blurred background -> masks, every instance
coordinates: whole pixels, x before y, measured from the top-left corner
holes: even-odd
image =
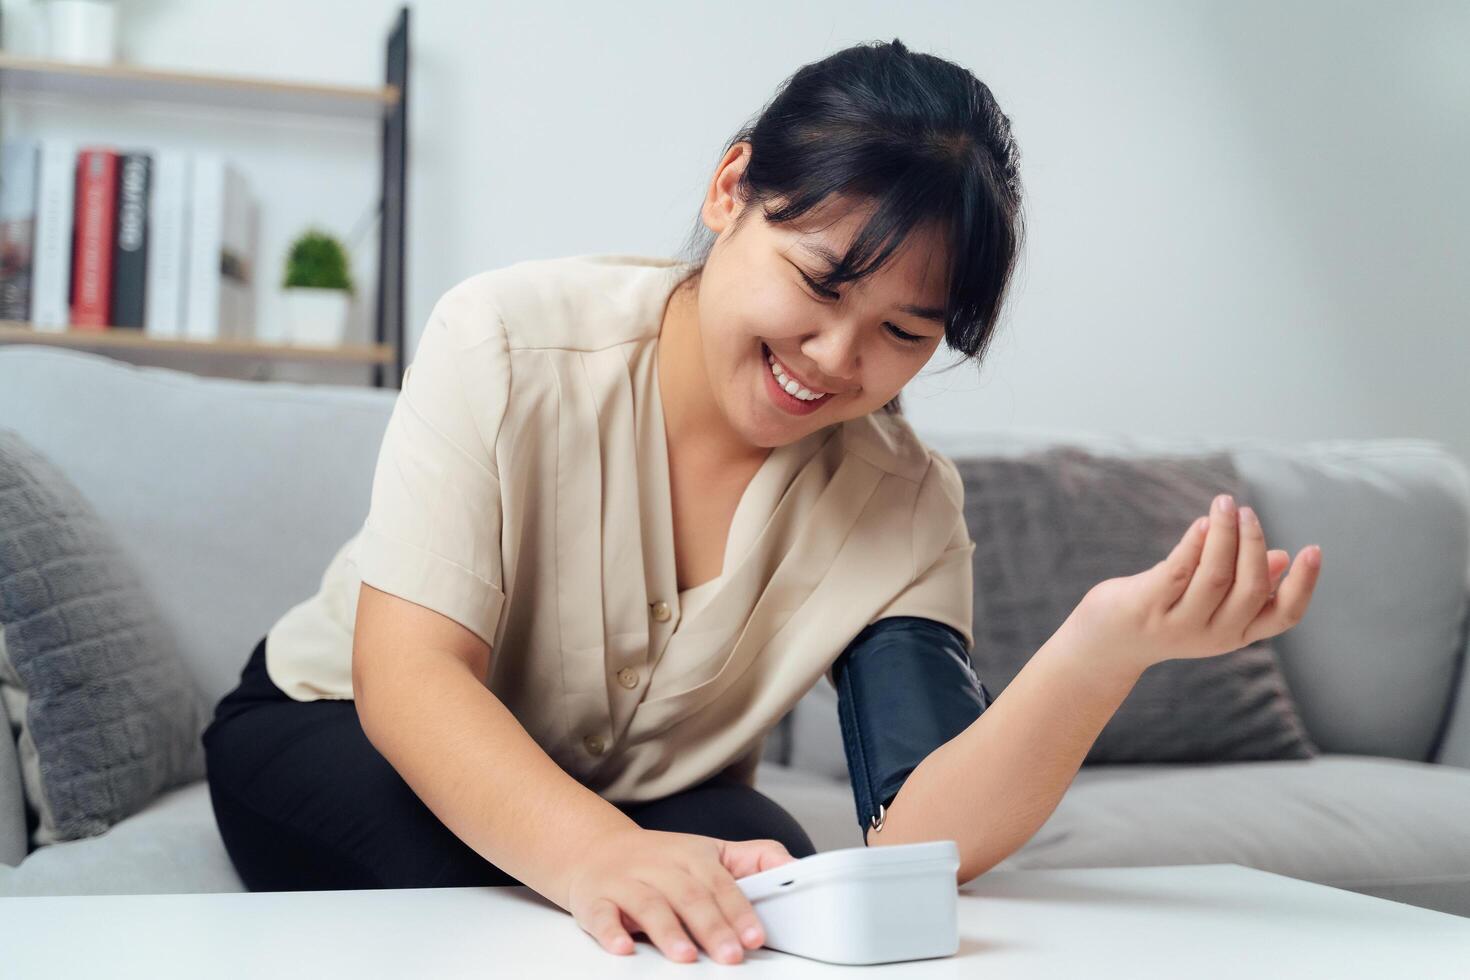
[[[1459,2],[873,2],[617,3],[342,0],[0,0],[0,895],[241,891],[208,796],[198,732],[266,631],[315,595],[363,520],[389,414],[434,302],[467,277],[524,260],[604,253],[677,257],[688,241],[724,145],[799,68],[861,41],[891,41],[962,64],[992,89],[1019,145],[1025,242],[986,363],[958,365],[943,348],[903,393],[909,424],[958,463],[973,541],[974,667],[996,697],[1095,582],[1152,564],[1219,490],[1257,509],[1273,548],[1322,547],[1323,578],[1301,626],[1223,657],[1156,664],[1111,720],[1054,814],[1007,862],[1015,869],[1234,864],[1470,917],[1470,322],[1470,4]],[[766,741],[759,779],[826,850],[863,844],[832,678],[809,689]]]
[[[1470,459],[1470,190],[1470,6],[1460,2],[990,3],[748,2],[737,17],[718,4],[655,2],[621,4],[434,1],[409,4],[402,342],[410,355],[433,301],[462,277],[525,258],[596,252],[674,253],[691,227],[724,141],[800,66],[862,39],[892,39],[965,65],[990,87],[1011,119],[1021,152],[1028,236],[1005,321],[988,362],[934,375],[949,362],[943,351],[907,391],[904,408],[918,431],[1086,424],[1098,431],[1304,438],[1416,435],[1439,439]],[[265,337],[284,328],[283,276],[290,247],[306,228],[320,226],[343,242],[357,290],[344,341],[372,344],[383,160],[381,120],[263,108],[64,94],[0,84],[5,139],[63,137],[130,148],[214,152],[238,170],[258,208],[252,325]],[[246,5],[193,0],[126,0],[114,4],[116,63],[135,68],[363,88],[383,85],[387,40],[404,5],[386,0],[264,0]],[[1,4],[5,56],[47,58],[47,1]],[[363,364],[269,360],[249,365],[251,376],[372,382]]]

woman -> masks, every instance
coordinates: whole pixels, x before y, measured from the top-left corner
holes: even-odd
[[[894,43],[855,46],[798,71],[756,121],[731,141],[710,183],[697,230],[715,234],[692,262],[613,254],[526,262],[479,274],[449,289],[432,311],[383,438],[364,527],[332,558],[316,595],[288,611],[261,641],[204,735],[212,803],[229,855],[249,888],[380,887],[525,883],[566,910],[608,951],[628,954],[639,931],[675,960],[698,959],[695,943],[732,964],[763,941],[759,921],[735,879],[815,852],[799,823],[752,785],[766,734],[823,675],[846,694],[843,732],[866,838],[877,843],[904,775],[975,720],[990,700],[971,670],[972,556],[957,469],[917,439],[898,410],[899,391],[942,345],[978,361],[991,339],[1020,244],[1020,188],[1009,124],[987,88],[962,68]],[[1214,600],[1218,575],[1189,577],[1200,560],[1235,563],[1235,520],[1220,518],[1208,550],[1195,531],[1154,571],[1101,584],[1074,616],[1117,663],[1224,651],[1217,631],[1148,615],[1185,595]],[[849,693],[882,681],[929,710],[873,718]],[[1283,556],[1242,547],[1241,578],[1278,574]],[[924,805],[899,803],[892,822],[920,833]],[[1008,713],[1041,711],[1018,676]],[[1306,605],[1295,580],[1276,618]],[[1086,751],[1080,728],[1055,753]],[[1281,627],[1263,611],[1258,629]]]

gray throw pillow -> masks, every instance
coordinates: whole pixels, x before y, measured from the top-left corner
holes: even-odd
[[[209,719],[208,707],[134,569],[93,508],[61,471],[14,431],[0,427],[0,631],[0,691],[13,724],[20,724],[18,746],[33,847],[97,835],[144,807],[166,789],[204,778],[204,759],[200,736]]]
[[[964,482],[966,519],[976,547],[973,559],[975,668],[996,698],[1098,581],[1143,572],[1168,554],[1194,519],[1207,513],[1215,495],[1231,492],[1239,504],[1252,504],[1229,453],[1125,458],[1093,454],[1074,446],[1061,446],[1017,457],[954,457]],[[1092,746],[1083,764],[1229,761],[1310,758],[1320,753],[1301,721],[1269,638],[1215,658],[1166,660],[1147,669]],[[1272,547],[1271,528],[1266,527],[1267,547]]]

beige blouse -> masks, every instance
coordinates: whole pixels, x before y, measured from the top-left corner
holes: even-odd
[[[460,622],[492,646],[488,684],[543,749],[570,775],[612,802],[643,801],[670,795],[725,770],[752,786],[765,735],[825,673],[862,627],[884,616],[924,616],[952,625],[972,647],[972,543],[963,518],[963,485],[953,462],[920,442],[904,418],[880,412],[827,427],[771,451],[737,503],[720,577],[680,593],[676,584],[667,446],[657,378],[658,333],[670,291],[692,268],[669,259],[625,254],[530,260],[476,274],[449,289],[434,306],[386,427],[363,526],[331,559],[317,593],[286,612],[267,634],[266,665],[272,680],[293,699],[351,698],[351,643],[360,582],[402,597]]]

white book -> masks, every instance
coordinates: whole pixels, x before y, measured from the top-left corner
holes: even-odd
[[[226,164],[221,155],[213,152],[197,152],[192,157],[189,197],[189,228],[188,237],[185,336],[191,339],[210,340],[220,337],[219,298],[220,262]]]
[[[147,267],[144,333],[152,337],[175,338],[184,336],[188,237],[190,165],[188,156],[181,151],[161,151],[156,154],[149,203],[150,240]]]
[[[45,138],[41,140],[31,298],[33,327],[38,331],[65,332],[70,325],[70,309],[77,143],[63,138]]]
[[[242,174],[218,153],[202,152],[194,155],[189,193],[189,217],[185,336],[194,339],[216,339],[246,336],[251,332],[253,315],[253,268],[256,232],[255,209],[249,198]]]
[[[246,339],[255,335],[255,257],[257,237],[258,212],[243,175],[238,169],[231,167],[227,171],[225,211],[222,235],[222,320],[227,326],[227,335],[237,339]]]

